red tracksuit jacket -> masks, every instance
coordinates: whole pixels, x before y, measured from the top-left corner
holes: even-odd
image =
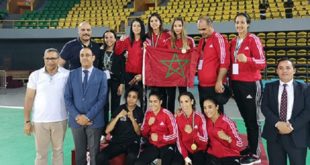
[[[149,142],[155,146],[159,148],[170,144],[175,144],[177,136],[177,128],[174,116],[172,114],[169,110],[165,109],[161,109],[156,116],[153,111],[150,109],[146,111],[143,123],[141,127],[141,132],[142,136],[148,138]],[[152,141],[151,136],[152,133],[157,133],[158,137],[158,141]],[[149,120],[151,117],[155,117],[155,121],[151,126],[148,124]]]
[[[203,64],[201,69],[198,68],[198,73],[199,85],[203,87],[210,87],[215,86],[218,74],[220,68],[226,68],[228,71],[230,64],[229,49],[229,45],[227,39],[223,37],[220,33],[214,32],[213,33],[210,37],[200,39],[199,44],[197,49],[198,49],[200,56],[200,60],[203,60]],[[204,49],[203,47],[204,44]],[[224,81],[225,83],[225,78]]]
[[[247,57],[247,62],[245,63],[240,63],[235,60],[234,54],[236,47],[237,41],[237,37],[235,38],[231,41],[230,52],[231,62],[232,64],[237,63],[239,68],[239,74],[235,75],[236,74],[231,74],[231,79],[233,80],[249,82],[254,82],[261,79],[261,75],[260,71],[264,69],[266,66],[265,56],[264,54],[263,47],[261,43],[259,38],[255,35],[250,33],[248,33],[246,37],[241,44],[237,54],[241,54],[242,53],[246,55]]]
[[[178,131],[177,146],[179,151],[184,158],[188,157],[188,152],[190,153],[194,153],[198,151],[202,151],[206,150],[207,147],[208,135],[206,127],[206,122],[205,117],[200,113],[195,111],[187,118],[184,113],[179,114],[176,118],[177,125],[178,127]],[[192,128],[193,122],[193,114],[194,116],[194,127],[192,132],[190,133],[185,132],[185,126],[189,124]],[[191,149],[191,145],[194,143],[199,147],[195,151]]]
[[[141,74],[142,72],[142,66],[143,52],[143,48],[141,45],[141,39],[137,41],[134,41],[133,45],[131,46],[130,42],[130,38],[129,37],[122,41],[118,40],[116,43],[115,48],[115,54],[118,55],[122,54],[126,49],[128,52],[128,56],[126,64],[126,72],[136,74]]]
[[[175,42],[176,48],[174,48],[175,49],[177,49],[181,50],[183,46],[183,42],[182,39],[179,38],[178,40],[177,38]],[[188,44],[190,49],[194,48],[195,47],[195,43],[193,39],[194,38],[188,37],[187,38],[187,42]],[[171,38],[168,38],[165,43],[165,48],[172,49],[173,49],[173,48],[172,48],[171,42]]]
[[[149,45],[157,48],[165,48],[165,44],[168,38],[170,38],[170,36],[169,31],[165,31],[167,30],[163,31],[160,35],[155,35],[155,33],[152,34],[148,40]]]
[[[221,115],[216,121],[213,125],[213,122],[209,119],[207,119],[207,128],[209,140],[209,146],[207,150],[208,153],[218,158],[231,157],[240,156],[239,152],[242,150],[243,144],[243,143],[238,133],[235,123],[225,115]],[[223,130],[227,135],[231,137],[231,143],[226,142],[228,141],[223,140],[218,137],[218,131],[220,131]]]

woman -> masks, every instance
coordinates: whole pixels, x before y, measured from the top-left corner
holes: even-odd
[[[125,59],[123,55],[119,56],[115,55],[114,52],[114,47],[116,40],[116,33],[112,30],[108,30],[103,33],[104,40],[103,44],[101,48],[101,53],[99,57],[99,63],[98,68],[104,70],[107,75],[107,77],[111,77],[108,81],[108,93],[111,92],[111,97],[112,98],[108,97],[107,98],[106,104],[104,108],[105,125],[107,125],[109,121],[109,111],[113,112],[114,111],[119,107],[120,103],[120,99],[124,89],[124,85]],[[111,99],[111,109],[109,104]]]
[[[196,103],[193,94],[189,92],[185,92],[179,95],[178,100],[180,104],[181,109],[176,118],[176,122],[178,127],[178,136],[177,141],[178,151],[174,160],[173,164],[177,165],[179,164],[194,165],[205,164],[205,159],[204,152],[207,147],[207,142],[208,138],[207,137],[206,122],[204,116],[200,113],[195,110],[195,105]]]
[[[125,96],[126,103],[122,105],[112,113],[112,119],[106,128],[105,133],[113,135],[110,141],[108,146],[102,151],[98,154],[97,159],[97,165],[109,165],[109,160],[117,156],[126,153],[126,165],[133,165],[137,157],[139,151],[140,145],[140,126],[143,120],[143,113],[141,109],[137,104],[139,97],[139,90],[133,86],[132,88],[128,89]]]
[[[148,36],[150,46],[158,48],[166,48],[165,44],[168,38],[170,38],[170,34],[169,31],[164,29],[163,26],[163,22],[159,14],[157,13],[152,13],[148,20],[148,29],[147,38]],[[175,105],[175,87],[152,87],[152,90],[155,90],[159,92],[163,97],[163,107],[166,108],[173,113]]]
[[[241,155],[243,155],[241,162],[246,164],[247,163],[260,162],[259,156],[257,152],[259,150],[258,146],[259,130],[257,119],[260,108],[261,98],[261,72],[266,66],[265,58],[262,45],[258,37],[248,32],[249,27],[251,22],[249,15],[245,13],[238,13],[235,19],[235,27],[238,34],[231,42],[231,53],[232,69],[230,77],[232,89],[234,94],[237,105],[245,124],[247,130],[248,146],[245,150],[241,151]]]
[[[238,134],[237,129],[233,121],[226,116],[220,113],[219,108],[219,104],[216,100],[211,98],[208,98],[203,101],[204,112],[207,118],[207,127],[209,142],[207,150],[208,154],[208,160],[211,165],[236,165],[240,164],[239,160],[240,156],[240,151],[243,146],[241,138]]]
[[[143,100],[142,93],[142,81],[141,83],[142,77],[142,70],[143,48],[143,43],[146,39],[145,33],[145,29],[144,24],[142,20],[138,18],[137,18],[132,21],[130,31],[130,36],[128,37],[122,36],[120,40],[116,43],[115,52],[115,53],[119,55],[123,53],[124,51],[128,51],[128,55],[125,68],[125,88],[127,89],[131,86],[136,86],[138,87],[140,91],[139,95],[141,96],[140,99],[140,103],[143,110],[144,110]]]
[[[143,123],[141,127],[141,135],[149,141],[145,145],[135,165],[146,165],[150,163],[157,158],[160,158],[162,161],[162,165],[170,165],[174,154],[174,148],[177,136],[177,129],[176,125],[175,120],[172,113],[166,109],[161,107],[162,103],[161,97],[159,93],[155,91],[151,91],[149,95],[149,104],[150,108],[146,111]]]
[[[182,17],[178,17],[173,20],[171,28],[171,37],[167,39],[165,43],[165,47],[169,49],[179,50],[183,53],[185,53],[189,50],[195,47],[195,43],[193,39],[190,37],[186,35],[186,32],[184,28],[184,19],[183,21]],[[171,100],[175,100],[175,89],[177,88],[172,87],[170,88],[173,93],[171,95]],[[187,91],[187,87],[178,87],[179,91],[179,95],[180,94]],[[171,105],[172,110],[176,109],[175,108],[173,103],[173,106]],[[174,93],[173,91],[174,89]]]

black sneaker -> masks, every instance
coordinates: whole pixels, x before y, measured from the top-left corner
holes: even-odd
[[[250,150],[249,147],[246,147],[244,150],[240,151],[240,153],[241,157],[246,156],[250,154]]]
[[[243,165],[249,165],[260,164],[261,162],[261,160],[257,155],[251,154],[247,156],[246,156],[242,158],[241,157],[240,164]]]

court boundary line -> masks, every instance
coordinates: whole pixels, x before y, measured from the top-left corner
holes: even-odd
[[[23,107],[21,106],[8,106],[0,105],[0,108],[4,108],[15,109],[23,109]]]

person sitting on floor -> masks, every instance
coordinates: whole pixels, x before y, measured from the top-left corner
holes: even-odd
[[[112,117],[111,121],[106,128],[105,132],[107,135],[111,133],[112,137],[107,147],[98,154],[96,161],[97,165],[110,165],[109,160],[113,158],[122,154],[126,154],[126,165],[133,165],[136,159],[139,152],[140,144],[140,126],[143,120],[143,113],[141,108],[137,104],[139,97],[139,88],[133,87],[126,92],[125,97],[126,103],[120,106],[117,110],[113,110]]]

